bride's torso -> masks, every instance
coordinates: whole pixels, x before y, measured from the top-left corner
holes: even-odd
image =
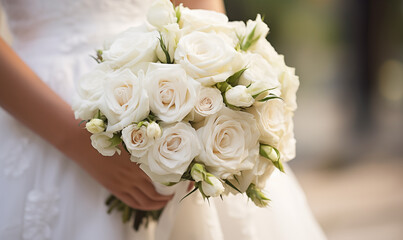
[[[96,63],[88,56],[94,53],[96,49],[102,48],[104,41],[129,27],[137,25],[144,20],[146,10],[152,1],[140,0],[0,0],[6,13],[9,27],[13,38],[12,47],[17,53],[39,76],[47,84],[69,102],[74,91],[74,82],[83,74],[88,71]]]

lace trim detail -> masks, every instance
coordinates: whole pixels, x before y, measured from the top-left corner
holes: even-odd
[[[31,190],[28,195],[26,203],[25,210],[23,229],[23,239],[30,240],[41,240],[50,239],[52,234],[52,222],[59,212],[59,194],[55,192],[50,193],[46,193],[42,191],[38,190]]]
[[[19,140],[18,144],[15,145],[13,150],[4,151],[1,155],[1,159],[4,159],[4,163],[5,165],[3,171],[6,176],[17,177],[23,174],[25,171],[30,165],[30,161],[31,161],[29,157],[22,157],[23,154],[19,154],[24,152],[24,149],[28,146],[29,140],[28,138],[23,138]]]

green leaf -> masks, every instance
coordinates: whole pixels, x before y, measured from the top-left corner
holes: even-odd
[[[217,84],[215,86],[222,92],[220,93],[224,93],[231,88],[231,85],[224,81],[224,82],[215,83]]]
[[[102,62],[104,61],[102,56],[103,52],[103,51],[99,49],[99,50],[96,51],[97,55],[97,57],[101,63]]]
[[[129,206],[125,204],[124,207],[123,213],[122,216],[122,222],[125,223],[129,221],[132,215],[133,211],[133,209],[129,207]]]
[[[146,122],[144,121],[140,121],[137,125],[138,128],[140,128],[144,125],[146,125]]]
[[[242,192],[237,188],[229,181],[226,179],[225,178],[224,182],[231,187],[237,191],[242,194]]]
[[[240,183],[236,175],[234,175],[234,179],[236,180],[239,185]]]
[[[110,137],[109,141],[111,142],[111,145],[108,147],[115,147],[119,145],[122,141],[121,137],[121,133],[115,133],[111,139]]]
[[[177,19],[177,23],[179,23],[181,18],[181,16],[180,7],[178,6],[174,8],[175,10],[175,14]]]
[[[284,168],[281,161],[280,160],[276,162],[273,162],[273,165],[277,168],[282,172],[285,173]]]
[[[83,120],[79,122],[78,126],[80,126],[82,123],[87,122],[89,121],[87,120]]]
[[[239,79],[240,77],[247,68],[245,68],[247,67],[243,68],[235,73],[229,77],[227,78],[226,82],[233,87],[236,87],[234,86],[238,85]]]
[[[119,206],[121,201],[119,199],[115,198],[111,203],[109,206],[108,210],[107,211],[108,215],[109,214],[113,211],[113,209]]]
[[[160,46],[164,53],[166,58],[166,63],[171,64],[173,63],[173,58],[171,62],[171,59],[170,55],[167,49],[167,45],[164,42],[161,32],[159,32],[160,37],[158,38],[160,43]]]
[[[101,50],[96,50],[96,56],[94,56],[90,55],[90,57],[94,59],[97,63],[100,63],[104,61],[102,55],[103,51]]]
[[[285,172],[284,169],[283,165],[281,161],[280,153],[278,149],[269,145],[265,144],[260,144],[259,153],[262,156],[270,160],[276,168],[278,168],[281,172]],[[269,157],[269,153],[266,152],[264,148],[266,145],[276,152],[277,158],[278,159],[272,159]]]
[[[241,50],[246,51],[247,51],[249,47],[255,43],[260,37],[260,35],[255,37],[254,34],[255,36],[256,25],[246,38],[246,40],[242,41],[240,47]]]
[[[117,198],[113,195],[110,195],[105,202],[106,205],[111,205],[109,204],[113,203],[111,202]]]
[[[254,95],[251,96],[255,99],[260,95],[268,91],[276,89],[276,87],[272,88],[266,89]],[[251,85],[250,83],[249,87]]]
[[[190,192],[183,197],[180,201],[181,202],[182,201],[193,193],[200,188],[197,187],[199,186],[195,186],[195,188]]]
[[[273,94],[269,94],[269,96],[259,100],[257,101],[261,102],[265,102],[269,100],[276,99],[284,100],[282,98],[277,96]]]

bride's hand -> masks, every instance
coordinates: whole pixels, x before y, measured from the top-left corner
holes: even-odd
[[[139,168],[137,164],[130,161],[130,157],[124,150],[120,156],[116,154],[112,157],[102,157],[96,150],[92,149],[90,150],[95,152],[89,154],[91,155],[95,153],[99,156],[95,159],[83,159],[82,156],[79,163],[84,169],[113,194],[128,205],[136,209],[149,210],[161,209],[173,196],[164,196],[157,193],[151,181],[145,173]]]
[[[130,161],[129,156],[125,153],[111,157],[104,157],[91,146],[89,133],[79,127],[70,106],[65,102],[35,75],[31,69],[20,59],[10,47],[0,38],[0,106],[22,123],[35,132],[77,163],[95,179],[128,205],[134,208],[145,210],[162,208],[170,198],[170,196],[163,196],[155,192],[153,184],[138,166]]]

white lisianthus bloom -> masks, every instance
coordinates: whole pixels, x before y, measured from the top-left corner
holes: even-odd
[[[254,99],[251,94],[249,94],[247,89],[245,86],[241,85],[236,85],[238,86],[233,87],[225,92],[225,96],[227,103],[228,103],[234,106],[241,107],[249,107],[254,103]]]
[[[224,106],[219,113],[205,118],[204,126],[197,130],[198,137],[203,145],[201,153],[197,158],[197,161],[205,164],[208,171],[209,172],[221,179],[226,179],[231,176],[240,174],[241,171],[252,169],[256,162],[259,152],[259,145],[258,140],[260,136],[256,121],[251,114],[243,112],[230,110]]]
[[[268,25],[263,22],[260,14],[257,14],[255,21],[251,20],[248,20],[246,24],[246,34],[247,34],[251,33],[255,28],[254,32],[254,35],[255,37],[264,38],[266,37],[269,31]]]
[[[221,110],[221,109],[224,105],[223,100],[221,93],[217,88],[213,87],[202,87],[200,91],[198,99],[194,108],[196,113],[204,117],[214,114]]]
[[[285,66],[283,73],[280,75],[281,91],[281,96],[284,101],[286,104],[287,109],[291,111],[295,111],[297,108],[296,97],[296,93],[299,87],[299,80],[298,76],[295,75],[295,70],[296,69]]]
[[[255,119],[257,119],[257,126],[259,129],[261,135],[259,141],[266,144],[273,146],[277,146],[281,138],[284,134],[286,130],[286,112],[285,105],[283,101],[279,99],[273,99],[264,103],[256,104],[252,107],[247,109],[248,112],[254,115]]]
[[[141,157],[145,155],[150,147],[154,144],[154,139],[149,137],[147,134],[147,130],[145,126],[144,125],[139,128],[136,124],[131,124],[123,129],[122,131],[122,135],[121,137],[125,144],[128,151],[131,153],[132,157],[131,159],[135,161],[136,159]]]
[[[260,156],[259,157],[257,163],[252,171],[244,171],[246,172],[242,174],[246,177],[250,173],[253,177],[251,183],[253,183],[260,189],[264,189],[265,186],[267,181],[270,177],[276,168],[270,160],[264,157]]]
[[[174,23],[178,22],[177,21],[176,14],[172,2],[168,0],[157,0],[151,5],[147,13],[147,19],[149,23],[159,29],[160,29],[166,25]]]
[[[75,97],[73,105],[73,111],[74,109],[76,119],[81,119],[85,120],[93,118],[99,108],[99,102],[103,94],[104,89],[103,87],[109,73],[113,72],[109,65],[105,63],[101,63],[95,67],[92,71],[84,75],[79,79],[77,88],[78,96]]]
[[[248,86],[248,92],[252,95],[257,94],[264,90],[268,89],[272,89],[270,92],[275,94],[280,95],[279,89],[275,89],[272,88],[279,88],[280,84],[278,80],[278,75],[274,68],[260,55],[251,53],[243,54],[244,60],[247,64],[247,68],[240,77],[239,84],[243,85]]]
[[[147,125],[147,136],[150,138],[156,139],[160,137],[161,137],[162,133],[161,127],[156,122],[152,122]]]
[[[157,58],[155,50],[159,42],[158,38],[160,34],[156,31],[149,32],[144,26],[139,26],[141,27],[131,28],[122,33],[115,38],[113,42],[111,42],[109,48],[103,51],[102,57],[106,63],[110,64],[111,68],[115,68],[130,67],[138,63],[145,62],[155,62]]]
[[[204,180],[204,176],[206,175],[205,167],[201,164],[200,163],[196,163],[192,166],[191,171],[191,176],[195,182],[199,182]]]
[[[109,75],[108,79],[104,85],[104,95],[99,108],[108,120],[107,132],[112,132],[119,131],[133,122],[139,122],[148,116],[149,112],[149,103],[147,93],[143,86],[143,72],[139,72],[138,76],[135,75],[127,68]]]
[[[261,175],[257,175],[257,177],[251,182],[254,183],[260,189],[264,189],[269,179],[273,173],[276,168],[271,161],[266,158],[262,157],[260,157],[260,162],[268,165],[264,168],[265,170]]]
[[[150,98],[150,105],[151,111],[163,121],[169,123],[180,121],[192,110],[197,100],[200,88],[200,84],[196,81],[189,77],[181,66],[176,64],[158,64],[154,63],[149,66],[145,81],[148,94]]]
[[[208,197],[217,197],[223,193],[225,189],[223,185],[220,180],[216,177],[210,174],[207,177],[209,182],[203,181],[201,184],[201,189],[204,194]]]
[[[246,24],[246,28],[245,28],[243,36],[243,41],[239,44],[241,44],[241,49],[246,50],[244,51],[249,50],[250,47],[256,44],[256,42],[260,39],[265,39],[269,31],[269,29],[267,25],[263,22],[261,17],[259,13],[254,21],[252,20],[248,20]]]
[[[278,149],[280,152],[280,159],[285,162],[291,160],[295,158],[296,150],[296,140],[294,136],[293,121],[291,112],[287,112],[286,123],[286,131],[285,133],[280,140],[278,147]]]
[[[148,154],[139,159],[141,169],[154,181],[162,183],[178,182],[183,174],[185,172],[192,161],[200,152],[201,147],[194,129],[189,123],[180,122],[169,126],[164,126],[164,130],[161,138],[159,138],[148,152]]]
[[[238,52],[215,33],[193,32],[184,36],[179,40],[175,54],[175,61],[183,67],[187,73],[189,75],[201,83],[205,86],[211,86],[218,82],[222,82],[239,70],[243,67],[243,61],[241,56]]]
[[[177,43],[181,35],[181,32],[177,23],[173,23],[165,26],[160,30],[161,35],[160,38],[162,38],[164,44],[169,55],[170,61],[168,62],[167,57],[165,53],[162,48],[160,42],[157,46],[156,53],[159,60],[164,63],[170,63],[173,62],[174,58],[174,54],[176,49]]]
[[[109,140],[113,137],[113,133],[109,132],[104,132],[100,133],[94,134],[90,136],[92,146],[100,153],[104,156],[112,156],[117,152],[119,155],[122,151],[115,146],[111,146],[112,144],[113,143]]]
[[[262,190],[265,186],[266,182],[271,175],[275,168],[272,162],[268,159],[259,155],[253,168],[254,169],[242,171],[242,173],[234,179],[228,180],[242,192],[242,193],[246,191],[250,184],[253,183],[257,185]],[[236,190],[227,186],[226,193],[239,194]]]
[[[93,119],[92,119],[88,122],[87,122],[85,127],[89,132],[94,134],[102,132],[105,130],[105,125],[104,121],[100,119],[95,118]]]

